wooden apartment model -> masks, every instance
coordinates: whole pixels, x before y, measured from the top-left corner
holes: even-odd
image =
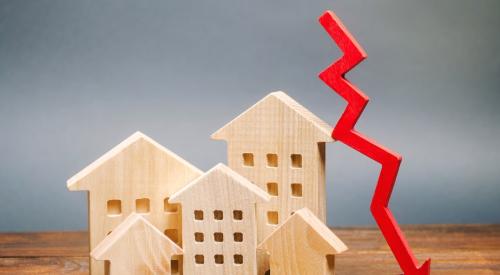
[[[212,138],[228,141],[228,166],[219,164],[205,173],[138,131],[70,179],[67,184],[70,190],[88,191],[89,203],[89,228],[91,256],[90,270],[93,275],[142,274],[242,274],[261,275],[270,270],[271,274],[334,274],[334,256],[348,249],[326,226],[325,155],[325,143],[333,141],[330,135],[331,127],[283,92],[272,92],[213,134]]]
[[[283,92],[273,92],[268,95],[213,134],[211,138],[227,141],[228,161],[228,166],[267,192],[271,197],[270,201],[257,204],[258,240],[261,241],[274,231],[277,227],[295,211],[302,208],[307,207],[324,222],[326,218],[325,165],[325,142],[332,142],[331,134],[331,127]]]
[[[262,190],[223,164],[219,164],[169,198],[171,203],[181,203],[182,209],[184,254],[183,254],[185,274],[231,274],[235,275],[256,274],[257,270],[257,262],[256,257],[257,241],[255,203],[269,201],[269,196]]]
[[[228,166],[245,177],[267,192],[271,197],[270,201],[257,204],[258,242],[262,241],[296,210],[307,207],[324,222],[326,222],[325,152],[325,143],[333,141],[330,135],[331,127],[282,91],[271,93],[231,121],[213,134],[211,138],[227,141]],[[269,268],[266,255],[259,255],[259,275]]]

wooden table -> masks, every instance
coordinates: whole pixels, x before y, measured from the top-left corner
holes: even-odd
[[[418,259],[422,263],[426,257],[432,258],[432,274],[452,274],[456,275],[465,274],[469,275],[482,274],[500,274],[500,225],[422,225],[420,226],[407,226],[403,229]],[[44,233],[0,233],[0,274],[88,274],[88,238],[86,232],[46,232]],[[338,228],[333,231],[347,244],[349,250],[337,258],[337,274],[396,274],[401,273],[398,266],[383,238],[376,228]]]

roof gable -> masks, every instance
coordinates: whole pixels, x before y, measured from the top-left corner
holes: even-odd
[[[286,110],[295,115],[295,117],[304,121],[305,125],[309,125],[315,133],[316,142],[328,142],[333,141],[331,135],[332,127],[318,117],[296,101],[285,93],[281,91],[277,91],[269,94],[228,123],[211,135],[212,138],[218,140],[228,140],[232,136],[244,135],[247,131],[239,131],[238,129],[253,127],[258,127],[264,121],[268,121],[274,117],[281,126],[285,119],[291,120],[291,117],[285,115],[286,111],[279,112],[279,108]],[[275,124],[273,128],[279,128]],[[278,118],[275,116],[281,116]]]
[[[269,195],[257,186],[222,163],[219,163],[204,174],[190,183],[170,197],[169,202],[172,203],[181,203],[186,200],[190,200],[194,197],[196,197],[197,201],[205,200],[210,201],[212,196],[214,197],[224,194],[218,194],[217,191],[223,191],[227,195],[229,199],[235,195],[243,204],[245,201],[252,203],[269,201]]]
[[[259,249],[282,249],[284,245],[284,240],[296,242],[296,246],[311,249],[317,253],[323,255],[328,255],[339,254],[347,250],[347,246],[320,220],[307,208],[302,208],[293,214],[259,245]]]
[[[174,255],[180,255],[184,252],[178,245],[167,237],[146,219],[139,214],[132,213],[121,223],[102,241],[91,251],[91,256],[98,260],[108,260],[115,256],[119,256],[119,253],[128,253],[133,254],[132,252],[123,251],[123,246],[127,246],[127,248],[132,249],[131,245],[135,245],[139,250],[144,249],[148,249],[152,251],[157,250],[169,254],[164,256],[170,257]]]
[[[105,173],[110,173],[119,176],[123,173],[123,167],[133,167],[137,170],[152,170],[151,167],[156,168],[154,171],[145,171],[150,172],[150,176],[158,181],[166,180],[153,173],[160,171],[166,167],[155,167],[168,163],[180,170],[184,173],[187,178],[193,178],[204,173],[174,153],[164,147],[152,139],[140,132],[136,132],[72,177],[67,182],[67,186],[69,190],[91,190],[95,181],[91,180],[92,176]],[[137,174],[142,171],[135,171]],[[159,160],[163,161],[161,164]]]

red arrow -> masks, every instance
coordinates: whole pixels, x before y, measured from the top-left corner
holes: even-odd
[[[391,195],[402,159],[400,155],[378,144],[374,141],[357,132],[354,127],[368,102],[369,98],[355,86],[345,79],[345,74],[367,57],[365,52],[335,14],[327,10],[318,20],[339,47],[344,54],[339,60],[320,73],[319,77],[332,89],[349,103],[332,132],[332,137],[344,143],[382,165],[378,181],[371,204],[371,211],[379,227],[405,275],[424,274],[430,274],[430,258],[418,269],[418,263],[388,206]]]

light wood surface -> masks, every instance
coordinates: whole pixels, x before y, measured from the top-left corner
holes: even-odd
[[[294,211],[307,207],[324,222],[326,215],[325,169],[325,143],[334,141],[330,138],[331,127],[283,92],[271,93],[217,131],[211,136],[214,139],[227,141],[228,166],[251,181],[271,195],[271,201],[257,204],[257,215],[258,241],[260,242],[275,230]],[[266,257],[261,255],[259,259],[259,275],[263,274],[268,268]]]
[[[164,147],[140,132],[137,132],[131,136],[67,181],[67,185],[70,190],[77,191],[89,191],[89,212],[90,248],[94,248],[117,226],[131,213],[136,212],[140,213],[154,225],[174,241],[181,244],[181,210],[178,206],[168,204],[168,197],[195,178],[201,175],[201,171]],[[92,275],[105,275],[104,263],[91,260]]]
[[[270,268],[271,274],[276,275],[298,274],[305,275],[333,275],[335,266],[335,255],[339,254],[347,250],[346,245],[306,207],[297,211],[291,216],[259,245],[258,249],[266,252],[270,258]]]
[[[182,249],[162,232],[155,227],[140,214],[132,213],[119,225],[102,241],[91,251],[91,255],[94,259],[102,261],[109,261],[110,275],[129,275],[142,274],[146,275],[161,274],[167,275],[176,274],[180,274],[178,258],[173,259],[174,255],[182,255]]]
[[[183,234],[183,250],[184,274],[220,274],[245,275],[256,274],[257,270],[256,254],[257,244],[257,238],[255,212],[255,203],[269,200],[269,196],[259,188],[223,164],[219,164],[170,197],[170,202],[182,204]]]
[[[432,258],[432,274],[439,275],[477,275],[500,274],[500,225],[418,225],[402,227],[419,260],[423,260],[428,257]],[[88,253],[88,232],[44,232],[42,233],[0,233],[0,274],[64,274],[79,275],[88,274],[89,270]],[[378,229],[373,227],[353,227],[351,228],[335,228],[335,234],[349,247],[348,251],[336,256],[336,275],[366,275],[401,274],[396,262]]]

